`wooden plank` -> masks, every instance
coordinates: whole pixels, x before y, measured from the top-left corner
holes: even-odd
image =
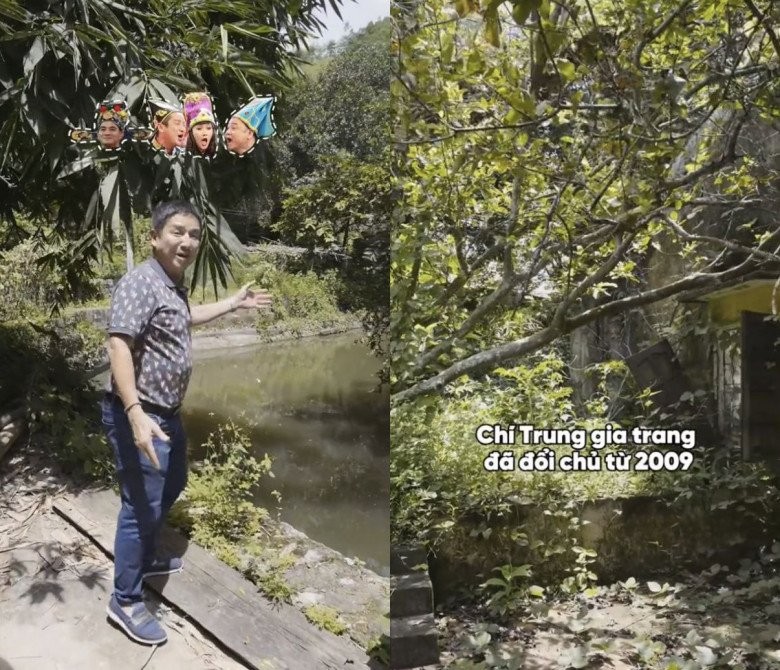
[[[160,543],[163,550],[182,556],[185,566],[183,573],[149,579],[148,585],[193,620],[252,668],[259,670],[313,670],[348,667],[357,669],[369,667],[366,654],[348,640],[318,629],[307,621],[301,612],[286,604],[273,604],[258,593],[254,584],[172,529],[164,528]],[[83,492],[58,498],[54,503],[54,509],[74,526],[87,535],[108,555],[112,557],[116,519],[120,506],[119,498],[112,490]]]

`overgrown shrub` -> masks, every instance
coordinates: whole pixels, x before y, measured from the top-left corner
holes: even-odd
[[[274,296],[272,309],[258,312],[256,323],[261,332],[274,322],[283,322],[293,330],[301,325],[312,324],[333,323],[343,320],[344,316],[338,308],[337,292],[339,291],[339,281],[334,273],[327,273],[321,277],[312,272],[301,274],[294,274],[278,269],[267,261],[258,261],[242,277],[246,282],[251,281],[268,290]]]
[[[4,372],[0,377],[0,407],[9,403],[25,404],[38,395],[40,387],[52,387],[67,393],[84,385],[86,371],[95,366],[105,358],[105,332],[87,322],[62,323],[38,313],[34,315],[31,311],[29,318],[0,322],[0,368]]]
[[[36,261],[48,251],[37,241],[30,238],[7,251],[0,252],[0,312],[0,322],[37,315],[43,310],[50,309],[61,287],[62,278],[54,271],[41,268]]]
[[[67,473],[93,481],[107,483],[113,480],[115,472],[113,454],[103,431],[98,411],[100,393],[84,387],[65,392],[48,385],[40,385],[30,404],[30,423],[32,435],[45,443],[47,450]]]
[[[512,450],[517,458],[540,447],[523,445],[519,435],[515,445],[480,445],[474,433],[479,425],[532,425],[537,428],[584,429],[604,428],[609,404],[595,399],[587,405],[593,413],[586,417],[577,416],[561,358],[551,351],[480,380],[466,379],[453,386],[447,397],[424,397],[394,407],[391,412],[391,511],[393,539],[400,543],[421,543],[434,551],[445,546],[448,557],[468,563],[477,551],[482,564],[492,562],[496,568],[509,564],[518,546],[535,581],[571,592],[589,588],[595,577],[590,567],[596,556],[582,545],[582,521],[579,510],[585,500],[655,495],[672,505],[698,505],[705,509],[743,508],[756,502],[765,512],[777,498],[777,487],[770,482],[765,468],[739,461],[724,468],[715,465],[702,447],[694,450],[694,465],[689,471],[661,472],[609,471],[605,469],[590,472],[530,471],[486,472],[482,464],[490,451]],[[570,445],[549,445],[558,457],[573,453]],[[605,453],[635,448],[607,446],[601,450],[602,460]],[[587,444],[580,453],[587,455],[594,447]],[[507,585],[503,592],[515,594]]]
[[[38,314],[28,318],[0,323],[0,408],[19,406],[28,409],[32,436],[45,442],[46,448],[67,471],[105,481],[112,476],[111,454],[100,427],[98,408],[99,393],[90,388],[85,372],[104,359],[105,333],[88,322],[64,324]]]
[[[271,459],[267,455],[259,461],[251,455],[251,443],[248,435],[237,427],[231,420],[209,435],[205,443],[206,458],[198,468],[190,472],[188,484],[181,501],[176,504],[170,515],[171,522],[188,532],[195,542],[215,552],[221,560],[235,567],[239,564],[234,542],[250,538],[257,533],[268,516],[268,511],[256,506],[252,500],[252,492],[265,474],[271,476]]]
[[[308,273],[301,275],[293,275],[285,273],[278,273],[274,278],[271,286],[274,302],[272,313],[278,319],[321,317],[335,316],[338,312],[334,296],[328,292],[328,285],[313,273]]]

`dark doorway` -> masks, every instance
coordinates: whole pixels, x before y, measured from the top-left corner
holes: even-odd
[[[742,350],[741,381],[742,405],[742,452],[745,459],[774,461],[780,459],[780,322],[771,315],[749,312],[742,312],[741,346]]]

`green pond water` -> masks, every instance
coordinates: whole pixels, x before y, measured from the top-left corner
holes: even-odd
[[[366,346],[355,342],[357,333],[236,349],[195,352],[194,368],[183,412],[192,461],[204,455],[199,446],[215,427],[229,418],[248,431],[258,457],[266,453],[273,458],[274,479],[263,478],[255,502],[273,511],[280,506],[282,519],[321,543],[365,562],[368,567],[383,575],[389,575],[389,397],[386,388],[378,393],[376,373],[381,365]],[[274,488],[281,493],[281,504],[270,493]]]

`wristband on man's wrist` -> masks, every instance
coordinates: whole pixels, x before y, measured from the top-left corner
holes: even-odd
[[[135,401],[137,402],[131,403],[127,408],[126,406],[124,410],[127,415],[131,409],[136,406],[141,406],[141,402],[139,401]]]

